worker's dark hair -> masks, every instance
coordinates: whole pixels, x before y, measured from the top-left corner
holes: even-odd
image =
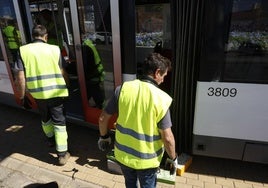
[[[32,34],[33,38],[42,37],[47,34],[47,30],[45,26],[41,25],[35,25],[32,30]]]
[[[160,73],[163,74],[167,71],[170,71],[171,69],[171,61],[167,58],[163,56],[158,53],[152,53],[144,60],[143,67],[143,75],[149,75],[154,74],[157,69],[160,69]]]

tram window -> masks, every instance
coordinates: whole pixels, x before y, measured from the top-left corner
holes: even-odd
[[[146,56],[150,53],[154,51],[160,52],[160,48],[162,51],[162,48],[167,49],[162,55],[167,56],[165,57],[171,58],[170,52],[171,46],[171,33],[170,10],[170,5],[168,2],[162,3],[158,1],[154,1],[153,3],[143,3],[138,1],[136,4],[136,54],[138,69],[137,67],[138,73],[138,77],[141,73],[140,68]]]
[[[21,34],[19,30],[16,16],[13,4],[14,3],[10,0],[11,1],[1,1],[0,4],[0,25],[3,38],[4,45],[6,49],[4,53],[6,53],[11,70],[17,57],[17,52],[21,44]],[[0,56],[0,60],[4,60],[3,55],[1,50]]]
[[[67,41],[68,45],[73,45],[73,41],[71,24],[71,18],[69,8],[64,8],[64,15],[63,13],[64,18],[64,22],[67,35]]]
[[[212,11],[205,11],[205,20],[206,24],[203,25],[205,32],[205,37],[201,55],[201,62],[199,80],[204,81],[215,81],[249,83],[268,83],[268,1],[260,0],[246,0],[242,1],[236,0],[231,1],[220,1],[214,2]]]
[[[246,1],[234,1],[230,26],[228,41],[226,48],[226,61],[224,73],[224,80],[229,81],[261,82],[268,83],[268,2],[260,0],[248,0]]]
[[[136,17],[137,15],[136,24],[136,46],[149,47],[155,47],[156,44],[161,41],[166,48],[170,48],[171,44],[170,45],[171,41],[170,18],[170,13],[169,4],[165,3],[166,4],[154,4],[136,5]]]
[[[147,57],[149,53],[153,52],[157,52],[166,57],[172,60],[171,53],[172,55],[171,42],[171,32],[170,1],[166,0],[149,1],[137,0],[136,3],[136,48],[137,73],[137,77],[140,77],[142,74],[142,68],[141,68],[145,58]],[[169,93],[171,86],[171,78],[173,77],[169,73],[165,79],[165,82],[160,85],[160,88]]]
[[[110,98],[113,93],[114,88],[113,71],[113,63],[112,42],[111,19],[110,4],[110,0],[99,0],[95,1],[78,1],[79,8],[78,9],[79,23],[79,27],[81,35],[82,53],[85,82],[88,103],[90,107],[96,107],[101,109],[103,107],[105,99]]]
[[[58,45],[60,48],[65,59],[69,61],[73,61],[74,57],[74,51],[72,41],[72,35],[71,22],[69,10],[68,6],[70,6],[65,2],[67,1],[63,1],[63,4],[53,1],[31,1],[29,6],[30,8],[32,19],[34,24],[41,24],[45,26],[47,28],[48,32],[48,41],[46,41],[50,44]],[[73,71],[71,72],[75,72],[77,71]]]

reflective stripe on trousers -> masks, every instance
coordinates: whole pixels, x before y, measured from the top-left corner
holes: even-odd
[[[54,129],[56,145],[56,150],[59,152],[63,152],[68,150],[68,142],[67,144],[68,135],[66,130],[66,126],[64,125],[54,125]]]
[[[43,132],[44,132],[46,136],[50,138],[54,136],[54,127],[52,122],[51,119],[49,121],[45,122],[42,121],[42,126]]]

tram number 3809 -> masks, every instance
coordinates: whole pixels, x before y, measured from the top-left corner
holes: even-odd
[[[221,97],[235,97],[237,94],[237,89],[235,88],[225,88],[215,87],[217,88],[213,87],[209,87],[208,90],[208,91],[207,95],[211,97],[214,96],[219,97],[223,96]]]

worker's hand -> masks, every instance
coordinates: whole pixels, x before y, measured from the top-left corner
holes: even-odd
[[[177,160],[178,156],[176,156],[176,158],[172,160],[173,159],[168,158],[166,159],[165,168],[166,169],[170,171],[170,175],[174,175],[176,172],[178,164],[178,158]]]
[[[98,146],[101,151],[105,151],[108,150],[109,146],[111,143],[111,137],[108,135],[104,135],[106,136],[100,136],[98,142]]]
[[[26,109],[32,109],[32,103],[29,98],[25,95],[21,100],[21,106],[25,108]]]

